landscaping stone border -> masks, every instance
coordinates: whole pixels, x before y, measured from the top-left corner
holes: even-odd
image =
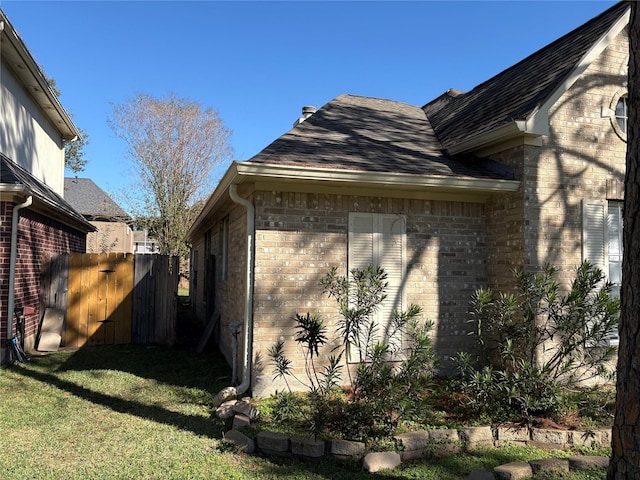
[[[306,460],[319,460],[325,458],[340,460],[353,459],[362,461],[364,471],[373,472],[394,468],[403,463],[427,457],[435,457],[457,452],[472,450],[481,447],[496,447],[507,444],[533,445],[539,448],[562,450],[575,446],[611,445],[611,429],[599,429],[592,432],[556,430],[524,427],[502,426],[493,427],[485,426],[456,429],[441,429],[414,431],[393,436],[397,447],[396,451],[378,452],[367,452],[365,443],[339,439],[324,441],[311,438],[264,431],[259,432],[254,440],[239,432],[239,428],[246,426],[257,419],[259,413],[245,400],[224,402],[216,411],[221,418],[230,418],[234,415],[232,430],[223,435],[225,440],[235,445],[239,450],[250,454],[256,451],[268,456],[294,457]],[[552,458],[527,462],[514,462],[496,467],[493,473],[482,470],[472,472],[468,479],[482,479],[521,480],[531,478],[538,473],[553,473],[607,466],[609,461],[607,457],[576,456],[565,459]]]

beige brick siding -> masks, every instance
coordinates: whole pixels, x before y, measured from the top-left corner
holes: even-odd
[[[527,240],[525,236],[525,204],[522,184],[519,190],[511,194],[493,196],[488,203],[486,211],[488,247],[487,262],[488,286],[499,291],[504,291],[513,289],[515,285],[513,278],[513,270],[525,266],[525,252],[527,248]],[[536,147],[526,146],[520,146],[493,155],[493,159],[514,169],[515,178],[522,181],[524,159],[533,155],[537,155]]]
[[[133,236],[130,228],[125,222],[115,222],[93,221],[92,224],[98,228],[98,232],[91,232],[87,234],[87,253],[133,253]]]
[[[603,108],[609,108],[614,96],[626,88],[626,68],[628,57],[628,41],[625,33],[619,36],[585,72],[569,91],[562,96],[550,112],[550,134],[545,140],[536,164],[531,162],[526,166],[530,173],[526,180],[525,200],[528,206],[527,233],[538,240],[535,251],[528,252],[532,263],[541,264],[547,262],[557,265],[570,276],[582,260],[581,240],[582,236],[581,205],[582,198],[607,199],[607,184],[613,181],[621,182],[624,176],[626,144],[616,133],[609,118],[603,117]]]
[[[435,321],[436,351],[446,362],[458,351],[470,347],[466,321],[466,312],[470,296],[474,290],[486,283],[486,235],[482,204],[442,201],[277,192],[256,192],[256,252],[254,310],[254,348],[257,355],[265,360],[269,348],[279,339],[283,338],[288,346],[287,354],[297,367],[297,374],[301,376],[304,359],[295,342],[294,318],[296,313],[319,313],[328,325],[334,339],[337,315],[335,302],[323,295],[319,280],[335,265],[341,274],[346,274],[349,212],[401,213],[407,216],[407,253],[406,300],[422,307],[424,318]],[[261,388],[271,388],[272,366],[266,360],[261,374],[268,378],[256,379]]]
[[[194,273],[196,280],[195,292],[190,292],[197,316],[205,324],[209,319],[205,318],[205,300],[206,296],[205,285],[215,281],[215,308],[220,314],[220,323],[216,330],[221,335],[219,349],[230,365],[232,363],[230,323],[242,322],[244,318],[245,276],[247,246],[246,241],[246,214],[243,208],[230,202],[225,209],[218,211],[203,228],[203,232],[209,232],[210,238],[209,250],[205,251],[205,235],[199,236],[193,247],[197,254],[197,266]],[[226,281],[222,281],[222,263],[221,259],[222,247],[222,223],[225,218],[229,219],[228,275]],[[210,255],[215,255],[216,259],[215,280],[205,279],[206,271],[206,258]],[[242,358],[242,342],[240,342],[240,357]]]

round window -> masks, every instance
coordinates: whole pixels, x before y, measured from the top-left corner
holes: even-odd
[[[610,107],[612,113],[610,118],[612,126],[617,135],[624,141],[626,142],[627,138],[628,110],[628,97],[626,91],[621,91],[614,96],[611,102]]]
[[[626,136],[627,128],[628,111],[627,108],[627,95],[623,95],[618,101],[616,105],[615,112],[615,118],[617,123],[619,127]]]

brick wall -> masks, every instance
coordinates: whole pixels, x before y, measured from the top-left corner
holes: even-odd
[[[603,115],[603,110],[610,107],[613,99],[626,89],[626,82],[628,54],[628,42],[626,33],[622,33],[585,72],[566,94],[561,97],[550,113],[550,131],[538,158],[528,161],[529,176],[526,186],[525,199],[530,205],[526,228],[527,234],[539,240],[530,253],[531,261],[540,264],[547,262],[557,265],[568,274],[572,274],[582,260],[581,237],[582,232],[581,209],[582,199],[621,199],[621,191],[613,198],[607,192],[607,184],[623,182],[624,178],[626,145],[612,126],[611,118]]]
[[[615,99],[626,92],[626,82],[628,54],[628,39],[623,32],[584,73],[581,77],[558,101],[550,111],[550,133],[544,137],[542,146],[520,146],[492,155],[493,159],[514,168],[517,177],[523,183],[520,190],[508,196],[494,197],[487,206],[487,217],[489,224],[489,253],[488,262],[489,284],[496,289],[508,289],[514,287],[512,272],[515,267],[536,270],[547,262],[560,267],[562,282],[567,286],[582,258],[582,198],[621,200],[625,165],[626,143],[613,126],[607,110],[615,107]]]
[[[218,211],[203,227],[203,235],[198,237],[191,248],[197,252],[198,262],[191,272],[196,278],[196,289],[190,293],[198,319],[204,323],[208,322],[206,315],[206,306],[204,302],[206,297],[206,260],[209,255],[214,255],[216,259],[215,283],[216,287],[215,298],[215,308],[220,314],[220,321],[219,330],[221,337],[219,348],[230,365],[232,362],[230,325],[235,322],[242,322],[244,318],[244,309],[246,254],[246,215],[243,208],[230,202],[225,207]],[[227,217],[229,222],[229,235],[228,268],[227,279],[223,280],[222,272],[223,264],[221,259],[222,251],[222,223]],[[210,240],[206,246],[204,231],[208,233]],[[242,347],[241,341],[239,347]]]
[[[489,201],[486,208],[487,230],[487,262],[488,286],[499,291],[505,291],[512,290],[515,286],[513,271],[526,265],[526,254],[528,242],[525,236],[525,210],[528,206],[525,202],[523,193],[524,189],[522,185],[518,191],[511,193],[492,197]],[[528,146],[520,146],[492,155],[493,159],[512,168],[516,179],[523,181],[523,166],[526,158],[537,156],[536,147]]]
[[[40,309],[40,272],[43,256],[50,253],[84,252],[86,247],[86,235],[58,222],[27,208],[21,210],[18,228],[18,240],[15,291],[15,307],[30,306],[36,307],[35,313],[26,318],[25,331],[25,345],[30,349],[34,346],[41,314]],[[6,341],[9,285],[10,247],[13,203],[0,202],[0,276],[3,280],[0,289],[0,336],[3,348]]]
[[[446,367],[450,367],[449,358],[459,351],[470,347],[466,321],[468,304],[472,291],[486,284],[486,236],[483,205],[474,203],[303,193],[273,192],[256,192],[256,252],[254,310],[254,353],[264,360],[253,386],[256,393],[260,395],[285,386],[272,382],[272,368],[266,356],[268,350],[279,338],[286,340],[288,357],[296,364],[298,375],[303,375],[304,358],[295,341],[294,317],[296,313],[319,313],[329,327],[330,337],[334,338],[337,311],[335,301],[324,297],[318,281],[335,265],[341,274],[346,274],[348,227],[348,213],[358,211],[405,214],[407,218],[407,250],[406,301],[423,307],[423,318],[434,321],[435,349]]]

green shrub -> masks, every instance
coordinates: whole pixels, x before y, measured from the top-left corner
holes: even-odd
[[[420,308],[412,304],[405,312],[393,312],[390,324],[385,328],[377,322],[376,316],[388,285],[384,271],[370,266],[365,269],[352,271],[350,278],[338,275],[334,267],[321,281],[324,292],[338,303],[340,318],[337,324],[338,346],[322,365],[316,364],[320,353],[328,345],[327,328],[317,314],[296,314],[296,341],[304,352],[305,378],[298,378],[293,372],[292,362],[284,355],[284,341],[279,341],[270,348],[269,355],[274,366],[275,377],[284,379],[288,389],[292,391],[289,379],[296,381],[308,390],[311,412],[306,419],[310,433],[317,436],[327,427],[336,428],[347,438],[360,439],[373,438],[393,432],[399,421],[419,415],[424,406],[421,395],[436,370],[430,337],[431,323],[419,321]],[[356,360],[354,372],[347,368],[349,398],[345,397],[339,389],[343,382],[342,374],[344,361]]]
[[[467,353],[460,353],[455,360],[461,376],[461,386],[470,405],[483,415],[501,415],[530,417],[536,415],[558,415],[562,410],[564,389],[577,387],[581,382],[599,377],[610,381],[615,373],[607,367],[617,349],[606,342],[610,334],[617,328],[620,300],[611,296],[612,284],[605,281],[601,270],[585,261],[577,269],[576,276],[567,294],[563,295],[556,279],[557,268],[547,265],[540,273],[516,272],[519,290],[517,294],[495,293],[489,289],[482,289],[475,292],[471,302],[470,320],[475,326],[474,333],[478,342],[479,354],[476,359]]]

